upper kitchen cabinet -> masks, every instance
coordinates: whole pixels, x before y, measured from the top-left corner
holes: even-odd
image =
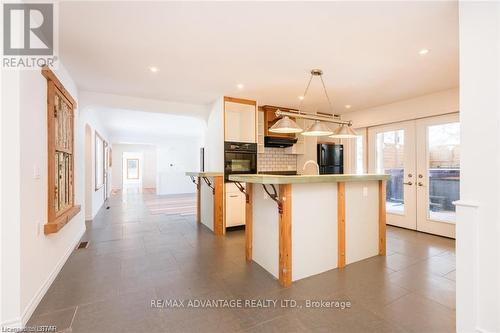
[[[257,108],[256,101],[229,97],[224,97],[224,121],[225,141],[257,143]]]

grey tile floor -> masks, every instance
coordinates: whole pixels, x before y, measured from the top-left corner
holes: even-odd
[[[177,215],[150,215],[144,202],[151,194],[132,193],[112,196],[109,201],[110,210],[102,209],[95,220],[87,223],[87,231],[83,238],[91,242],[88,248],[74,251],[36,310],[28,325],[56,325],[59,331],[72,332],[235,332],[239,331],[270,332],[455,332],[455,256],[453,240],[393,227],[388,228],[388,256],[375,257],[296,282],[289,288],[282,288],[275,279],[255,263],[246,263],[244,257],[244,231],[229,232],[226,237],[216,237],[205,228],[195,223],[194,217]],[[151,301],[155,299],[248,299],[297,300],[302,306],[307,299],[343,300],[352,302],[349,309],[299,308],[151,308]]]

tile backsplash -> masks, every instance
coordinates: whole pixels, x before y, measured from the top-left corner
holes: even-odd
[[[259,153],[258,156],[258,166],[257,164],[258,171],[280,171],[297,170],[297,155],[287,154],[285,153],[285,149],[281,148],[274,148],[266,147],[264,153]]]

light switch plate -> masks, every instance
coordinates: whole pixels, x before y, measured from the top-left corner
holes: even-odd
[[[368,187],[363,187],[363,197],[367,197],[368,195]]]

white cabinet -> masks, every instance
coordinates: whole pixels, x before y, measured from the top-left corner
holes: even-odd
[[[246,202],[245,195],[241,192],[239,190],[234,183],[225,183],[225,215],[226,227],[230,227],[234,226],[245,225],[245,210]]]
[[[224,106],[225,114],[224,128],[225,130],[225,141],[256,143],[257,142],[256,133],[256,102],[243,100],[237,103],[238,99],[226,98]]]

